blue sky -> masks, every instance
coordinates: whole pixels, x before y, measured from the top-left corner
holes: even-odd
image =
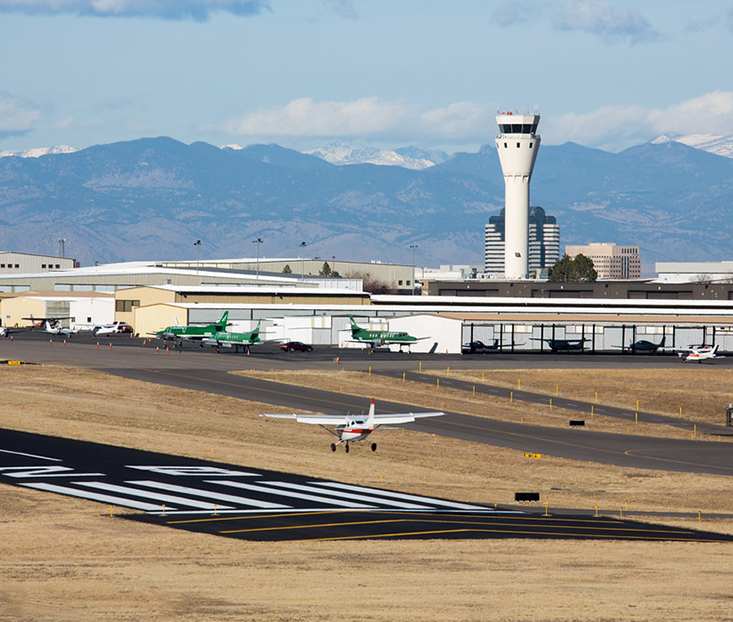
[[[494,139],[496,110],[541,110],[540,130],[545,144],[576,143],[616,151],[667,133],[733,134],[733,0],[688,3],[653,0],[622,3],[587,0],[522,0],[508,3],[473,0],[0,0],[0,151],[66,145],[76,148],[161,134],[189,143],[200,140],[217,145],[269,142],[305,150],[338,137],[384,147],[414,146],[472,151]]]

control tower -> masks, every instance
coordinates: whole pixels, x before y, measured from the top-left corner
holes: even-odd
[[[496,140],[496,144],[505,182],[505,279],[526,279],[528,275],[529,185],[541,138],[536,133],[540,118],[540,114],[515,114],[509,112],[501,113],[496,117],[500,132]]]

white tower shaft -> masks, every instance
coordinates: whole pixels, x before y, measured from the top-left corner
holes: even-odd
[[[515,115],[507,113],[496,116],[500,132],[497,137],[496,144],[505,182],[505,277],[509,279],[524,279],[528,277],[529,194],[529,185],[541,138],[536,132],[540,117],[538,114],[530,115]]]

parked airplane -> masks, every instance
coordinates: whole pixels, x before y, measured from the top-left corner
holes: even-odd
[[[349,443],[364,440],[375,430],[386,425],[392,425],[410,423],[419,418],[443,416],[445,413],[441,411],[431,412],[393,414],[375,414],[375,401],[372,397],[368,415],[286,414],[261,414],[260,417],[269,417],[289,419],[294,419],[298,422],[318,425],[339,438],[338,443],[331,443],[331,450],[335,452],[338,444],[345,443],[345,451],[349,453]],[[376,451],[377,443],[371,443],[371,450]],[[325,426],[336,426],[334,431]]]
[[[61,325],[61,320],[68,319],[73,319],[69,316],[59,317],[47,317],[37,318],[32,315],[21,319],[26,320],[31,320],[33,328],[40,328],[44,331],[52,335],[70,336],[77,333],[77,329],[68,328]]]
[[[683,358],[683,362],[696,362],[700,363],[704,360],[709,360],[721,358],[725,357],[721,355],[716,355],[720,344],[713,346],[690,346],[690,349],[678,351],[678,356]]]
[[[584,350],[584,342],[589,340],[585,338],[577,339],[552,339],[544,338],[546,339],[533,338],[533,340],[541,341],[545,341],[553,352],[568,351],[580,351]]]
[[[239,346],[243,346],[244,352],[248,354],[250,346],[261,342],[259,337],[260,325],[259,321],[257,325],[253,331],[244,333],[223,331],[216,332],[213,336],[203,339],[201,346],[208,345],[215,347],[216,351],[221,347],[235,347],[235,352],[239,352]]]
[[[658,344],[645,340],[639,340],[631,344],[627,347],[632,353],[641,352],[646,352],[655,353],[661,350],[664,351],[665,347],[666,336],[663,336]]]
[[[359,327],[355,322],[352,316],[350,316],[352,338],[351,341],[368,344],[371,349],[382,346],[393,344],[398,344],[401,352],[403,346],[407,346],[408,350],[411,345],[422,339],[426,339],[428,337],[420,338],[414,337],[403,331],[392,331],[370,330]]]
[[[132,334],[133,330],[131,326],[123,322],[116,321],[112,323],[104,325],[96,326],[92,329],[93,334],[96,336],[111,334]]]
[[[496,351],[500,349],[499,340],[495,338],[492,344],[486,344],[479,340],[476,340],[462,346],[462,353],[471,353],[491,351]],[[511,348],[512,344],[503,344],[502,347],[507,348]],[[524,345],[522,344],[517,344],[515,341],[513,345]]]
[[[175,325],[166,327],[167,328],[152,334],[157,337],[166,340],[184,340],[199,341],[211,337],[216,333],[225,331],[228,317],[228,311],[226,311],[218,322],[205,326],[200,326],[178,325],[177,320]]]
[[[0,326],[0,338],[4,337],[9,338],[12,334],[22,332],[25,330],[21,328],[9,328],[4,326]]]

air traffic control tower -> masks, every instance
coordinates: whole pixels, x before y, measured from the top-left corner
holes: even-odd
[[[529,186],[541,138],[536,132],[540,118],[540,114],[515,114],[509,112],[501,113],[496,117],[500,133],[497,137],[496,144],[505,182],[505,279],[524,279],[528,277]]]

